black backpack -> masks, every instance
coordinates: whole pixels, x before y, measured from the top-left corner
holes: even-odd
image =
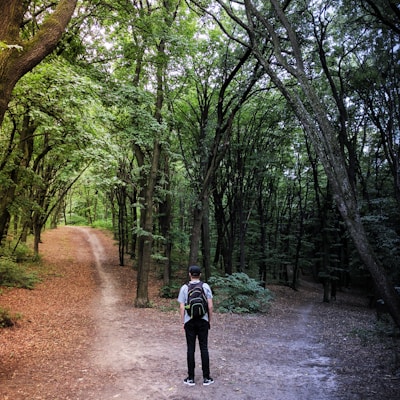
[[[188,283],[188,299],[185,308],[188,314],[192,318],[202,318],[208,311],[208,304],[206,296],[203,287],[203,282],[199,282],[195,283]]]

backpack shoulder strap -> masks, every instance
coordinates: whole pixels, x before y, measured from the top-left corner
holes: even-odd
[[[205,282],[200,281],[195,283],[191,281],[188,281],[186,284],[188,287],[192,285],[196,285],[200,284],[201,287],[203,287],[203,283]]]

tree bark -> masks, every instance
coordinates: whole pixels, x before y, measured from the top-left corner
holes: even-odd
[[[159,208],[160,214],[159,221],[160,227],[160,231],[164,239],[164,253],[165,259],[163,271],[163,280],[164,286],[169,286],[172,272],[171,267],[171,258],[172,246],[171,235],[172,213],[172,200],[170,192],[170,172],[168,156],[164,154],[163,161],[163,168],[166,179],[166,183],[164,185],[164,189],[166,193],[165,199],[161,202]]]
[[[2,194],[0,200],[0,246],[3,238],[7,235],[9,223],[11,218],[11,215],[9,211],[9,207],[14,201],[16,194],[17,186],[20,180],[20,169],[27,168],[32,158],[34,142],[34,133],[36,129],[36,123],[28,116],[23,117],[23,126],[20,133],[18,145],[19,155],[15,157],[13,164],[8,173],[9,177],[9,184],[2,188]]]
[[[209,206],[208,201],[204,205],[204,210],[202,216],[202,256],[203,254],[202,261],[203,272],[202,276],[206,282],[211,275],[211,247],[210,236],[209,213]]]
[[[153,220],[154,194],[160,162],[161,152],[161,144],[157,138],[154,141],[150,171],[147,178],[143,179],[146,183],[144,191],[144,206],[141,212],[142,216],[141,218],[142,224],[141,226],[144,232],[139,238],[138,267],[137,297],[135,303],[136,307],[149,307],[148,288],[149,273],[151,268],[151,262],[153,239]],[[157,92],[155,106],[155,120],[161,124],[162,120],[162,109],[164,98],[163,77],[165,65],[161,62],[157,68]],[[165,42],[161,40],[157,50],[159,55],[165,56]]]
[[[191,231],[190,242],[189,265],[194,265],[198,263],[198,259],[200,246],[201,234],[201,230],[203,207],[203,203],[195,205],[194,209],[192,213],[192,218],[193,222]]]
[[[161,150],[161,146],[159,142],[155,140],[153,151],[152,163],[150,173],[148,177],[146,189],[144,191],[145,195],[144,202],[144,207],[141,211],[142,215],[142,228],[144,232],[139,237],[138,262],[138,269],[137,296],[135,302],[136,307],[143,308],[149,306],[148,289],[148,282],[151,265],[151,259],[153,239],[153,198],[159,163]]]
[[[23,2],[19,0],[0,1],[0,40],[9,46],[20,46],[19,48],[11,47],[7,49],[0,51],[0,126],[1,126],[11,98],[12,91],[18,80],[44,59],[48,55],[53,51],[59,41],[69,22],[72,16],[78,0],[60,0],[54,12],[47,17],[35,35],[28,40],[22,40],[20,32],[23,21],[24,15],[28,7],[28,2]]]

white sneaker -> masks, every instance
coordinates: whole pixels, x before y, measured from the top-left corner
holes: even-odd
[[[184,384],[191,386],[194,386],[195,384],[194,380],[189,378],[189,377],[185,379],[184,380]]]
[[[206,378],[204,378],[203,383],[204,386],[207,386],[214,383],[214,380],[210,377]]]

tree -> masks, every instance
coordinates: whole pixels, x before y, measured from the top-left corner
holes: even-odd
[[[154,247],[158,226],[162,231],[164,238],[160,239],[165,245],[165,280],[169,277],[170,249],[166,239],[169,234],[171,220],[170,215],[165,215],[171,208],[168,195],[170,177],[164,173],[169,174],[171,127],[167,111],[169,80],[168,65],[176,56],[176,50],[183,41],[181,37],[181,26],[185,26],[186,13],[184,3],[179,0],[162,0],[145,2],[106,1],[101,4],[107,10],[114,10],[111,14],[98,11],[99,21],[104,29],[106,39],[111,46],[97,58],[101,63],[104,58],[112,71],[112,76],[114,97],[112,101],[116,117],[115,132],[115,141],[122,151],[118,156],[119,168],[119,184],[115,186],[113,197],[118,199],[119,217],[118,225],[120,248],[120,259],[125,248],[124,243],[130,231],[136,239],[136,249],[132,249],[136,257],[138,272],[138,281],[135,304],[139,307],[146,307],[148,303],[148,286],[149,274],[154,262]],[[162,221],[157,212],[163,213]],[[117,98],[118,106],[113,103]],[[160,225],[156,224],[158,216]]]
[[[269,219],[273,205],[267,200],[278,193],[278,182],[284,179],[284,172],[291,168],[292,158],[291,154],[292,150],[291,144],[293,127],[291,123],[292,117],[291,113],[285,111],[285,101],[270,88],[248,100],[242,107],[235,120],[232,134],[228,149],[214,180],[212,188],[216,228],[218,233],[214,264],[222,263],[225,273],[231,274],[235,271],[242,272],[257,265],[264,281],[266,280],[266,250],[267,244],[266,229],[273,229],[273,223]],[[258,212],[261,220],[256,222]],[[274,259],[275,264],[278,268],[279,262]]]
[[[198,263],[201,245],[203,250],[202,255],[202,262],[207,278],[210,274],[210,260],[209,247],[210,233],[208,229],[209,203],[215,176],[230,144],[235,118],[242,106],[251,96],[255,85],[258,79],[258,65],[247,50],[235,49],[234,54],[230,54],[230,48],[234,43],[225,43],[220,40],[218,29],[210,30],[205,34],[205,39],[198,39],[197,47],[190,56],[187,66],[188,70],[187,74],[192,80],[192,89],[176,108],[180,118],[179,131],[183,142],[190,143],[183,149],[188,177],[192,182],[194,193],[190,239],[189,266]],[[207,54],[206,60],[203,54]]]
[[[76,7],[77,0],[61,0],[57,3],[52,2],[51,6],[41,3],[38,10],[35,6],[37,2],[11,0],[1,2],[0,7],[0,44],[2,44],[0,52],[0,127],[3,121],[13,89],[18,80],[40,62],[54,50],[69,22]],[[32,25],[35,32],[31,37],[29,34],[25,28],[27,24],[24,18],[33,18]],[[46,17],[42,16],[48,13]]]
[[[104,125],[107,113],[103,108],[96,93],[98,86],[85,76],[80,68],[74,68],[63,59],[53,59],[38,65],[18,82],[14,90],[15,95],[9,106],[9,110],[4,121],[2,133],[4,140],[8,145],[1,153],[0,180],[7,182],[11,171],[16,189],[16,196],[9,206],[10,213],[14,218],[14,226],[20,225],[22,239],[30,229],[34,234],[34,249],[37,254],[42,229],[52,212],[57,209],[69,190],[87,167],[98,159],[103,159],[99,155],[104,147]]]
[[[297,2],[287,2],[282,5],[276,0],[271,0],[263,7],[249,0],[245,0],[240,11],[245,13],[246,19],[236,11],[239,7],[233,8],[228,2],[217,0],[217,2],[236,23],[246,32],[248,40],[236,37],[246,48],[250,48],[264,68],[266,73],[292,107],[321,160],[330,183],[334,200],[352,238],[361,258],[367,267],[381,295],[385,300],[392,315],[398,325],[400,325],[400,301],[383,267],[372,250],[361,219],[354,184],[347,168],[344,151],[337,139],[337,129],[330,117],[330,113],[313,80],[315,68],[306,57],[311,51],[312,40],[302,41],[296,30],[298,21],[296,17],[300,7]],[[347,118],[342,113],[347,111],[340,108],[340,103],[336,103],[337,107],[336,111],[339,118]],[[330,10],[327,6],[319,18],[331,18]],[[332,81],[331,90],[336,87]],[[309,12],[319,12],[310,8]],[[322,71],[327,72],[323,65]]]
[[[13,0],[0,2],[0,9],[0,129],[3,122],[14,87],[21,78],[54,50],[71,18],[76,6],[77,0],[60,0],[52,12],[43,18],[43,14],[50,12],[45,5],[41,4],[42,8],[35,9],[36,2]],[[15,196],[17,172],[10,172],[10,179],[7,186],[3,186],[3,195],[0,202],[0,243],[6,231],[10,218],[9,207]],[[35,21],[31,21],[32,30],[26,30],[26,25],[25,17],[31,17]],[[16,169],[20,162],[24,163],[26,161],[15,159],[15,165]],[[31,31],[36,32],[31,36],[29,35]],[[21,145],[25,146],[24,141],[21,141]]]

